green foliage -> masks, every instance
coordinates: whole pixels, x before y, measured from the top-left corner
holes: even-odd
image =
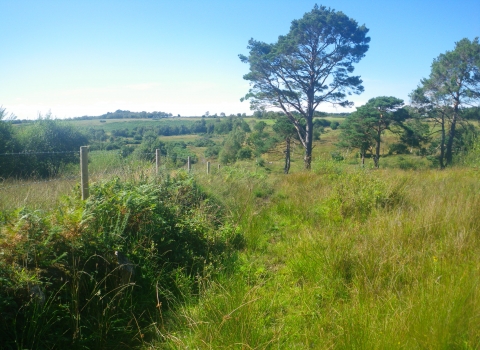
[[[389,145],[388,153],[389,155],[396,154],[405,154],[410,153],[410,152],[406,144],[402,143],[394,143]]]
[[[153,111],[155,112],[144,112],[146,111],[138,112],[133,112],[126,110],[117,110],[114,112],[108,112],[102,115],[94,117],[89,116],[85,116],[74,118],[80,120],[103,119],[112,119],[135,118],[151,118],[155,119],[160,118],[165,118],[172,117],[171,113]],[[102,122],[102,120],[99,121]]]
[[[243,147],[245,148],[241,148],[237,153],[236,158],[239,160],[251,159],[253,153],[251,149],[247,147]]]
[[[207,137],[203,137],[201,138],[195,139],[195,140],[189,143],[190,144],[193,146],[198,147],[213,147],[217,144],[213,140]]]
[[[211,145],[213,146],[208,146],[204,153],[205,157],[210,158],[216,158],[219,154],[222,148],[220,145]]]
[[[441,168],[453,163],[454,146],[458,123],[463,117],[467,117],[468,113],[462,114],[462,110],[472,106],[476,106],[480,100],[479,90],[480,86],[480,44],[478,37],[471,41],[465,38],[455,43],[455,49],[440,55],[433,61],[429,78],[422,79],[418,87],[412,92],[410,96],[414,105],[424,117],[435,119],[441,128],[441,133],[438,158]]]
[[[165,148],[166,148],[167,162],[168,163],[178,167],[178,166],[182,166],[186,164],[189,156],[191,164],[197,163],[197,156],[187,148],[187,144],[183,141],[170,141],[172,142],[167,142]]]
[[[480,339],[480,332],[476,318],[480,311],[478,264],[480,248],[477,230],[480,220],[478,214],[480,184],[476,172],[460,168],[440,172],[431,170],[419,171],[384,170],[351,172],[345,164],[321,163],[322,172],[300,172],[284,177],[269,177],[263,181],[263,186],[274,180],[274,192],[265,198],[256,197],[257,191],[246,182],[236,183],[235,191],[214,179],[211,187],[231,195],[229,209],[235,216],[246,211],[239,225],[245,236],[246,245],[233,270],[221,275],[201,290],[200,303],[187,305],[175,311],[172,328],[157,345],[161,348],[176,349],[256,348],[295,349],[350,349],[455,348],[475,349]],[[363,204],[359,210],[351,203]]]
[[[219,159],[222,164],[234,163],[237,159],[237,155],[245,141],[246,136],[244,132],[239,129],[233,129],[227,136],[224,141],[223,146],[219,154]]]
[[[132,146],[123,146],[121,149],[121,154],[123,158],[127,157],[135,151],[135,148]]]
[[[217,134],[227,134],[232,131],[234,127],[233,122],[233,118],[227,118],[222,120],[218,119],[214,125],[214,132]]]
[[[336,130],[339,127],[340,123],[336,121],[334,121],[330,123],[330,127],[332,130]]]
[[[162,310],[196,292],[201,280],[220,270],[224,259],[230,257],[232,246],[229,241],[235,242],[238,233],[223,225],[223,214],[217,203],[200,189],[193,179],[182,173],[176,177],[157,182],[125,183],[117,179],[92,186],[90,198],[84,203],[77,198],[68,198],[60,208],[50,213],[35,212],[21,209],[0,227],[0,246],[2,253],[0,264],[0,330],[3,348],[66,348],[72,345],[79,348],[101,348],[131,344],[140,344],[149,337],[149,325],[160,320]]]
[[[13,175],[27,177],[49,177],[56,176],[62,167],[71,163],[78,163],[78,154],[71,152],[78,152],[80,147],[88,144],[88,140],[86,136],[81,133],[69,123],[49,119],[48,115],[45,119],[40,119],[36,121],[31,125],[25,127],[19,135],[19,141],[21,149],[25,152],[45,153],[41,154],[22,155],[20,160],[21,165]]]
[[[165,143],[159,140],[157,136],[154,132],[150,131],[144,134],[142,143],[135,149],[133,153],[136,158],[143,160],[154,161],[156,156],[156,149],[159,149],[161,155],[167,155],[166,147]]]
[[[89,140],[90,141],[96,141],[103,142],[107,140],[107,136],[104,129],[87,128],[86,131],[87,136],[88,134]],[[113,131],[112,134],[113,136]]]
[[[16,153],[20,151],[20,147],[18,139],[15,137],[14,130],[10,121],[6,120],[7,114],[5,108],[0,107],[0,162],[2,165],[0,168],[0,177],[8,177],[14,175],[19,171],[18,167],[19,165],[18,158],[13,156],[3,155],[5,153]]]
[[[195,121],[191,126],[190,129],[192,133],[200,134],[208,132],[207,125],[204,119],[203,119],[199,121]]]
[[[476,141],[479,133],[475,126],[471,124],[464,124],[463,127],[457,130],[454,140],[453,147],[455,154],[461,155],[465,153],[470,149],[474,147]]]
[[[254,128],[254,130],[260,133],[262,133],[267,125],[264,121],[259,121],[261,122],[255,123]]]
[[[10,121],[6,119],[7,115],[5,108],[0,107],[0,153],[12,153],[17,152],[18,148],[17,140],[15,138],[14,131],[12,125]]]
[[[363,156],[368,152],[372,153],[373,146],[375,145],[375,131],[370,124],[361,114],[356,111],[348,116],[340,128],[341,131],[339,137],[337,146],[344,148],[351,148],[358,149]]]
[[[331,123],[330,121],[322,118],[316,118],[313,123],[314,126],[325,127],[330,127]]]
[[[280,118],[285,116],[285,113],[277,111],[267,111],[267,110],[262,108],[262,109],[255,110],[254,114],[253,112],[253,117],[259,119],[275,119]]]
[[[297,132],[293,124],[289,121],[287,117],[283,116],[283,117],[278,118],[275,123],[272,127],[273,131],[280,136],[281,139],[285,140],[289,138],[293,138],[297,136]]]
[[[371,99],[364,105],[358,108],[355,113],[353,126],[355,134],[362,137],[355,137],[356,147],[362,151],[366,145],[375,142],[375,152],[374,157],[375,167],[379,168],[380,150],[381,138],[383,133],[387,130],[392,130],[392,127],[401,125],[409,116],[408,111],[403,106],[405,101],[391,96],[380,96]]]
[[[331,156],[334,161],[343,161],[344,159],[344,158],[340,152],[333,152],[332,151]]]
[[[250,134],[245,142],[253,149],[255,156],[260,157],[264,153],[265,153],[274,146],[277,141],[275,138],[271,137],[271,135],[263,130],[263,126],[261,131],[255,131]],[[257,125],[263,122],[261,122],[256,124]]]
[[[480,121],[480,107],[466,107],[461,110],[462,118],[466,120],[475,120]]]
[[[463,155],[462,159],[462,163],[466,165],[471,167],[480,168],[480,139],[477,134],[477,136],[472,139],[471,144],[469,148]]]
[[[418,118],[414,118],[402,124],[402,133],[400,138],[400,142],[406,146],[412,148],[421,149],[423,145],[424,145],[430,141],[430,128],[428,124],[423,122]]]
[[[251,132],[251,129],[249,125],[245,120],[241,119],[240,128],[241,126],[242,131],[247,132],[245,133]]]

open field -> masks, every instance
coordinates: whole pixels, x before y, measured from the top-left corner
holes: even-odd
[[[137,127],[144,127],[148,128],[155,127],[161,125],[178,126],[188,124],[200,119],[202,118],[165,118],[161,119],[154,119],[156,120],[148,119],[105,119],[104,122],[100,122],[100,120],[90,120],[68,121],[74,125],[80,128],[87,128],[102,129],[106,132],[111,132],[112,130],[125,129],[132,130]]]

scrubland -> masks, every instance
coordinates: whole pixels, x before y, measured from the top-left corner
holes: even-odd
[[[156,178],[149,163],[138,163],[133,167],[112,162],[103,172],[92,162],[93,179],[92,198],[80,201],[74,181],[69,188],[51,188],[51,192],[25,186],[29,198],[43,198],[44,202],[26,202],[18,191],[2,197],[1,238],[2,341],[5,348],[60,348],[64,346],[110,348],[211,349],[401,349],[448,348],[475,349],[480,347],[480,300],[479,295],[480,269],[480,187],[477,156],[473,153],[463,163],[442,171],[421,167],[416,170],[404,170],[397,166],[377,170],[359,167],[357,158],[335,161],[319,155],[309,172],[301,170],[301,161],[296,158],[290,175],[280,174],[280,163],[265,167],[241,165],[221,168],[208,175],[198,165],[193,173],[165,170]],[[135,274],[125,281],[122,272],[132,265]],[[129,263],[121,263],[114,251],[124,253]],[[386,158],[386,162],[399,162],[398,157]]]

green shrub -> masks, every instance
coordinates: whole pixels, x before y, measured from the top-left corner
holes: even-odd
[[[210,158],[216,158],[220,152],[221,150],[221,146],[219,145],[216,145],[212,146],[208,146],[204,153],[205,157]]]
[[[237,159],[240,160],[249,159],[252,157],[252,153],[253,153],[251,148],[247,147],[242,147],[237,153]]]
[[[344,158],[340,152],[336,151],[335,152],[331,152],[331,156],[334,161],[343,161],[344,159]]]
[[[211,147],[216,145],[216,143],[211,139],[207,137],[201,137],[203,138],[199,138],[189,143],[190,144],[193,146],[198,147]]]
[[[22,177],[40,177],[42,178],[56,176],[64,165],[72,163],[78,163],[79,157],[73,152],[78,152],[81,146],[86,146],[88,142],[88,138],[69,124],[64,122],[53,120],[47,118],[38,120],[21,132],[19,136],[20,147],[26,152],[37,153],[22,156],[21,161],[22,165],[14,175]]]
[[[137,147],[133,153],[136,158],[141,160],[154,161],[155,159],[155,155],[156,149],[159,149],[161,155],[166,155],[166,146],[164,142],[160,141],[156,135],[150,131],[144,134],[143,140],[139,147]]]
[[[189,156],[190,158],[190,163],[193,164],[198,162],[198,158],[197,158],[196,154],[187,148],[187,144],[183,141],[175,141],[173,142],[166,142],[165,146],[167,158],[167,166],[179,167],[184,166],[187,162]]]
[[[398,165],[400,169],[406,170],[413,169],[413,170],[417,169],[418,166],[416,162],[411,160],[412,159],[407,159],[403,157],[399,157],[398,161]]]
[[[394,143],[389,146],[388,154],[389,153],[390,155],[395,154],[406,154],[410,153],[408,149],[407,145],[406,145],[402,143]]]
[[[9,217],[8,222],[0,227],[0,249],[2,256],[0,263],[0,331],[4,348],[65,348],[72,345],[81,348],[103,348],[139,344],[148,338],[148,326],[159,320],[162,311],[174,302],[188,299],[198,291],[199,283],[221,268],[223,259],[229,256],[233,246],[238,246],[239,234],[224,224],[223,214],[218,204],[204,193],[188,175],[181,173],[175,178],[169,178],[156,182],[124,183],[117,179],[92,186],[90,198],[84,202],[75,197],[67,198],[62,207],[52,213],[34,212],[24,209]]]

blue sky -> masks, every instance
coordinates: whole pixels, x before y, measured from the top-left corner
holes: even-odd
[[[21,119],[34,118],[49,111],[57,118],[66,118],[85,115],[98,115],[119,109],[135,111],[162,111],[184,116],[220,113],[251,113],[248,103],[238,100],[248,92],[249,85],[243,78],[249,67],[239,61],[238,54],[248,54],[246,47],[250,38],[270,43],[288,32],[292,20],[300,18],[314,7],[314,1],[258,0],[148,1],[64,0],[48,1],[0,0],[1,27],[0,32],[0,105]],[[465,37],[471,40],[480,35],[480,0],[443,1],[419,0],[389,1],[330,0],[317,3],[342,12],[370,29],[371,44],[366,56],[356,67],[355,73],[362,76],[366,92],[353,98],[357,107],[371,98],[382,95],[394,96],[408,100],[408,95],[429,72],[432,61],[441,53],[454,48],[454,43]],[[342,112],[346,109],[321,105],[318,110]]]

